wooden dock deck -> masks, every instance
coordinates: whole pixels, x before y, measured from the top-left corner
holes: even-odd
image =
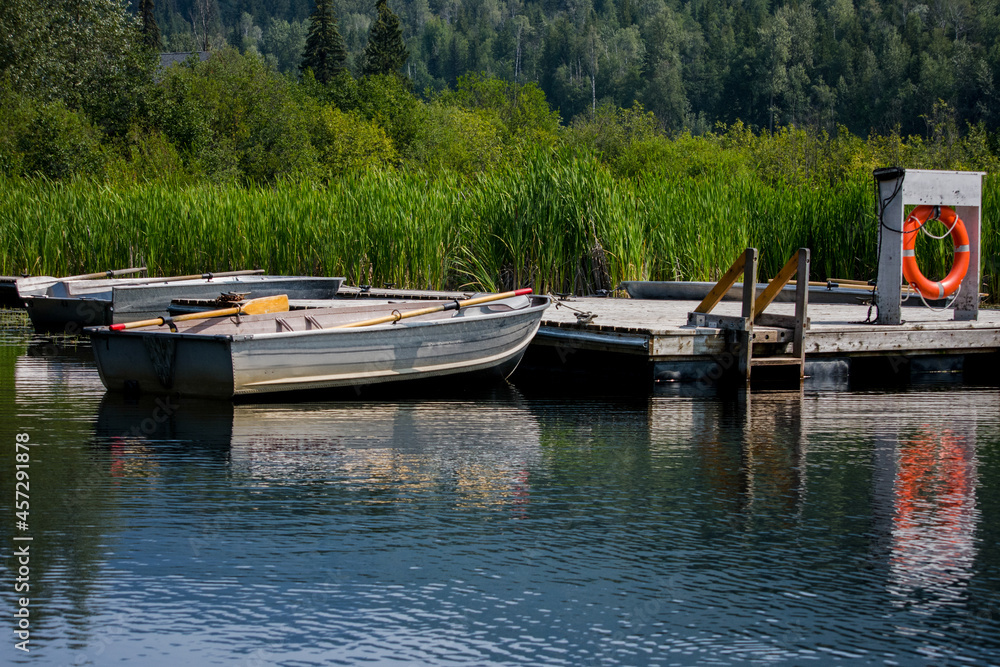
[[[728,375],[734,364],[734,353],[724,330],[687,325],[687,314],[697,308],[699,301],[572,297],[555,303],[547,312],[534,343],[533,363],[568,366],[576,362],[595,364],[603,354],[612,367],[623,364],[648,366],[651,382],[684,381],[714,382]],[[806,375],[823,376],[831,374],[874,375],[889,372],[898,377],[915,372],[946,371],[971,372],[978,376],[1000,376],[1000,310],[980,310],[978,321],[953,321],[951,311],[935,312],[923,307],[905,307],[901,325],[878,325],[865,322],[869,314],[869,305],[841,305],[809,304],[809,328],[805,331]],[[756,340],[776,348],[790,343],[780,340],[781,330],[755,325]],[[739,317],[740,302],[721,302],[712,313]],[[792,316],[794,303],[772,303],[767,312]],[[774,338],[764,342],[770,332]]]

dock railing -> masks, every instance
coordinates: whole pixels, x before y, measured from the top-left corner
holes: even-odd
[[[750,382],[753,367],[789,367],[797,370],[799,382],[804,378],[804,334],[808,326],[808,284],[810,261],[810,250],[802,247],[791,257],[758,297],[757,288],[758,249],[747,248],[688,317],[688,325],[721,329],[726,333],[727,343],[738,351],[738,371],[745,381]],[[743,278],[742,311],[740,316],[714,315],[712,311],[742,274]],[[795,315],[781,315],[764,312],[784,287],[796,276]],[[791,344],[791,355],[786,351]],[[755,325],[762,328],[755,332]],[[759,348],[755,356],[755,345]]]

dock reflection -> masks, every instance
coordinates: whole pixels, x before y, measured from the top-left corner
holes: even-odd
[[[182,465],[194,453],[197,467],[213,460],[226,470],[233,483],[292,493],[321,491],[325,500],[373,514],[398,511],[408,506],[507,511],[508,516],[549,519],[556,511],[550,489],[577,490],[574,502],[623,506],[682,513],[710,528],[770,540],[821,526],[830,552],[850,551],[860,542],[866,544],[881,585],[897,609],[932,611],[945,606],[966,604],[980,548],[976,535],[983,519],[977,499],[980,471],[977,447],[982,422],[991,422],[990,438],[995,438],[1000,396],[995,390],[951,391],[945,407],[941,391],[894,393],[835,393],[771,392],[722,397],[651,397],[644,400],[526,400],[514,390],[485,401],[453,399],[242,405],[196,402],[174,404],[149,396],[134,402],[110,393],[101,401],[95,439],[108,451],[110,476],[157,475],[160,467]]]
[[[984,527],[977,493],[981,492],[978,447],[993,445],[1000,416],[1000,395],[994,390],[943,391],[932,390],[904,393],[839,393],[806,395],[800,392],[748,393],[726,400],[689,400],[674,398],[650,402],[650,450],[688,449],[691,474],[710,490],[712,501],[729,509],[730,527],[743,532],[763,534],[794,525],[824,524],[831,549],[838,550],[859,537],[869,544],[876,568],[895,608],[923,613],[968,603],[982,544],[976,533]],[[986,442],[979,443],[983,424],[990,424]],[[856,518],[871,517],[867,526]]]
[[[890,517],[881,527],[888,550],[889,573],[887,587],[895,607],[930,613],[937,609],[965,601],[978,552],[976,533],[981,518],[976,497],[979,478],[975,428],[973,424],[927,425],[900,430],[898,438],[883,440],[879,446],[880,470],[875,483],[875,496],[883,516]]]

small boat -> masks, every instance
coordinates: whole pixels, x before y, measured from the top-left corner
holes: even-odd
[[[548,296],[520,295],[459,307],[460,302],[405,302],[358,305],[358,301],[343,301],[340,305],[317,309],[175,321],[176,333],[166,329],[113,330],[109,327],[87,328],[103,384],[111,391],[166,393],[227,399],[246,395],[355,386],[483,372],[506,377],[513,371],[539,327],[543,312],[551,302]],[[396,319],[392,322],[349,328],[335,328],[372,319]],[[415,315],[429,306],[440,308],[437,312]]]
[[[70,276],[61,278],[49,276],[0,276],[0,308],[23,308],[25,298],[31,295],[43,294],[45,290],[60,282],[81,281],[86,281],[98,279],[113,279],[120,276],[133,274],[145,271],[145,267],[133,268]]]
[[[257,297],[285,294],[295,299],[333,299],[343,281],[341,277],[308,277],[259,275],[256,271],[208,274],[203,277],[187,276],[180,278],[139,279],[123,282],[101,281],[60,281],[50,286],[41,294],[27,296],[24,301],[35,330],[40,333],[79,333],[85,326],[100,326],[146,319],[166,314],[172,300],[182,298],[216,298],[222,294],[235,293]]]

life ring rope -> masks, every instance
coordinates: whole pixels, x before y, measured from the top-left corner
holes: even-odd
[[[927,220],[920,224],[919,228],[924,234],[933,239],[938,240],[942,240],[950,235],[958,222],[960,222],[960,218],[955,214],[955,220],[945,233],[939,236],[933,234],[927,230],[927,223],[932,221],[932,220],[944,223],[940,218],[941,214],[941,207],[935,206],[932,214]]]
[[[927,299],[939,300],[957,293],[968,271],[970,260],[970,244],[967,231],[961,219],[952,208],[926,205],[921,205],[913,209],[903,225],[903,239],[902,266],[904,278],[918,293],[926,303]],[[952,269],[943,280],[936,282],[931,281],[922,275],[916,260],[915,248],[917,232],[922,230],[929,236],[936,239],[941,239],[951,234],[954,246],[954,259]],[[939,237],[932,234],[923,227],[931,220],[937,220],[949,227],[948,232]]]

